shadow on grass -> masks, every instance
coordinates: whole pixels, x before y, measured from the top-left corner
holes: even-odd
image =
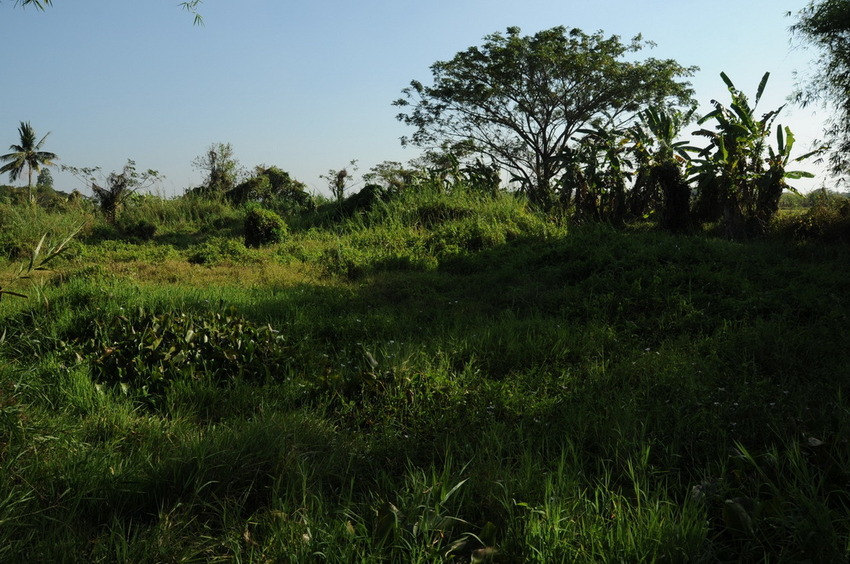
[[[846,247],[792,246],[763,242],[744,245],[697,237],[671,237],[658,233],[624,233],[598,227],[579,229],[560,240],[521,239],[487,250],[444,258],[435,270],[412,270],[409,263],[382,264],[345,283],[221,290],[218,301],[195,289],[157,305],[203,311],[232,306],[255,323],[269,323],[286,336],[295,361],[289,371],[256,388],[223,385],[217,402],[202,399],[216,390],[199,382],[171,392],[168,417],[191,419],[198,434],[175,435],[135,472],[116,480],[100,468],[103,492],[87,501],[94,525],[110,518],[131,522],[137,512],[156,520],[168,506],[191,506],[189,519],[216,531],[249,531],[257,512],[286,507],[289,521],[313,508],[330,520],[356,507],[366,531],[376,527],[382,501],[395,501],[412,471],[435,471],[451,459],[465,464],[454,478],[468,480],[468,500],[456,513],[482,531],[492,522],[504,540],[514,534],[513,555],[522,555],[522,533],[511,532],[520,503],[538,512],[547,506],[552,481],[562,477],[586,509],[594,492],[638,504],[644,486],[658,506],[681,507],[700,487],[708,500],[698,522],[707,523],[708,555],[731,561],[745,553],[775,555],[790,546],[802,557],[829,553],[800,541],[807,528],[817,533],[847,520],[847,511],[835,497],[848,477],[847,404],[840,390],[847,380],[850,355],[845,336],[850,310],[850,252]],[[735,532],[727,510],[727,498],[748,511]],[[800,455],[790,467],[773,461],[796,448]],[[847,532],[838,530],[821,545],[839,547]],[[805,509],[806,471],[816,478]],[[222,525],[225,500],[233,520]],[[827,513],[827,525],[818,524],[816,512]],[[738,445],[757,453],[748,461]],[[570,523],[586,514],[576,509]]]

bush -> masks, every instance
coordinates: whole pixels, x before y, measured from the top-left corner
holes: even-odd
[[[143,219],[140,220],[121,225],[121,231],[125,236],[143,241],[148,241],[152,240],[157,230],[157,226],[149,221]]]
[[[287,227],[282,218],[272,211],[261,208],[253,208],[248,213],[245,220],[244,232],[245,244],[248,247],[252,247],[256,248],[266,244],[280,243],[287,231]]]
[[[208,240],[194,247],[190,253],[188,259],[189,263],[211,266],[225,263],[242,264],[262,261],[261,257],[257,255],[257,251],[251,251],[240,241],[235,239],[223,237],[213,237]]]
[[[369,212],[379,201],[388,201],[389,195],[381,186],[373,184],[369,184],[358,192],[350,196],[343,201],[341,207],[342,214],[348,218],[358,212]]]
[[[850,199],[844,198],[824,198],[816,201],[806,212],[795,217],[791,223],[791,228],[795,236],[802,238],[815,239],[834,242],[841,241],[850,241]]]

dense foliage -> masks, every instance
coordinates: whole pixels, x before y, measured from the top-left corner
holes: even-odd
[[[225,193],[225,197],[233,203],[242,204],[249,202],[258,202],[267,207],[277,209],[285,213],[290,213],[312,209],[316,206],[313,198],[307,191],[306,185],[290,176],[288,172],[284,171],[277,167],[257,167],[254,175]]]
[[[715,130],[700,129],[697,133],[710,139],[711,144],[700,152],[694,168],[700,192],[700,205],[721,213],[724,219],[727,236],[733,239],[742,239],[749,235],[758,235],[766,232],[777,211],[782,193],[788,189],[786,178],[814,177],[810,172],[786,170],[790,163],[803,160],[817,153],[816,151],[791,159],[795,139],[790,129],[777,124],[775,132],[776,138],[775,148],[768,140],[773,133],[773,125],[782,108],[765,113],[759,119],[756,109],[770,76],[767,72],[761,80],[752,107],[745,93],[738,90],[725,74],[721,75],[728,87],[732,100],[728,107],[716,101],[712,102],[716,110],[698,120],[700,124],[714,120]],[[703,219],[718,219],[709,211]]]
[[[802,85],[796,95],[797,101],[807,105],[811,103],[822,102],[830,106],[834,113],[827,127],[826,134],[832,145],[831,162],[833,172],[841,174],[850,172],[850,87],[850,0],[811,0],[797,15],[797,21],[791,28],[792,32],[816,48],[818,53],[813,76],[803,75],[809,82]]]
[[[474,162],[482,170],[481,157],[491,159],[490,170],[508,172],[522,194],[539,208],[568,215],[575,224],[602,221],[621,227],[625,222],[657,215],[663,227],[675,233],[686,233],[701,223],[722,221],[727,237],[740,240],[765,234],[777,211],[780,195],[790,188],[785,179],[812,175],[788,167],[819,152],[793,156],[794,136],[789,128],[774,124],[782,107],[758,117],[756,109],[770,75],[764,74],[753,103],[721,72],[732,99],[728,106],[712,99],[715,110],[697,119],[699,126],[712,122],[714,129],[703,128],[694,133],[709,140],[703,148],[678,138],[694,118],[692,93],[684,79],[694,71],[671,60],[623,61],[623,56],[647,46],[639,37],[625,45],[617,38],[559,27],[522,37],[516,27],[486,37],[483,45],[458,53],[451,61],[434,63],[431,87],[414,80],[395,104],[404,110],[399,119],[417,129],[406,142],[430,148],[435,161]]]
[[[119,387],[120,391],[142,398],[156,398],[162,396],[168,385],[181,379],[195,380],[200,379],[213,382],[244,380],[262,383],[280,372],[290,360],[285,338],[269,326],[258,326],[234,313],[209,313],[205,315],[179,314],[155,314],[142,309],[114,317],[111,321],[96,319],[90,329],[89,338],[65,344],[65,350],[72,355],[77,355],[92,366],[92,378],[95,383]]]
[[[483,45],[459,53],[451,60],[432,64],[433,86],[414,80],[395,104],[403,109],[398,119],[417,128],[409,142],[429,148],[443,144],[466,144],[498,163],[512,174],[535,203],[548,208],[557,197],[561,178],[567,167],[563,155],[587,125],[600,122],[606,127],[618,124],[649,104],[690,103],[692,93],[687,82],[679,81],[694,71],[671,60],[648,59],[637,63],[624,61],[624,55],[639,51],[650,44],[637,37],[626,45],[616,36],[606,38],[600,31],[589,36],[580,30],[557,27],[522,37],[518,28],[510,27],[505,35],[498,33],[487,36]]]

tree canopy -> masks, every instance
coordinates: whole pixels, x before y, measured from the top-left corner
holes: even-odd
[[[691,105],[693,93],[689,83],[679,79],[692,75],[695,67],[685,68],[673,60],[647,59],[641,62],[627,61],[625,55],[653,45],[638,36],[624,44],[617,35],[606,37],[601,31],[588,35],[579,29],[553,28],[528,36],[521,36],[519,27],[509,27],[506,34],[496,33],[486,36],[483,45],[460,52],[450,61],[440,61],[431,66],[433,85],[427,86],[415,79],[394,104],[404,110],[397,116],[400,121],[417,128],[411,137],[402,139],[402,143],[426,147],[456,144],[487,156],[510,173],[535,202],[545,206],[551,203],[566,165],[563,156],[583,128],[593,123],[600,126],[626,123],[646,106]]]
[[[827,124],[826,135],[832,146],[830,162],[833,173],[850,173],[850,0],[812,0],[797,15],[797,21],[791,28],[792,32],[818,49],[814,75],[807,78],[807,83],[800,86],[796,94],[797,101],[805,106],[812,103],[823,103],[834,108],[835,114]]]

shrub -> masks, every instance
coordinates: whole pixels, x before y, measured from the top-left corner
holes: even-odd
[[[844,198],[824,198],[815,201],[811,207],[804,213],[797,216],[792,220],[791,228],[795,236],[802,238],[809,238],[827,241],[850,241],[850,199]]]
[[[276,167],[258,168],[255,175],[249,178],[225,194],[226,198],[234,204],[240,205],[252,202],[261,203],[265,207],[286,215],[314,209],[315,203],[311,195],[306,192],[306,185],[290,177],[288,173]]]
[[[343,214],[347,217],[359,212],[369,212],[379,201],[388,201],[389,195],[381,186],[373,184],[369,184],[358,192],[346,198],[341,205]]]
[[[142,219],[140,220],[121,225],[121,230],[125,236],[143,241],[148,241],[152,240],[157,230],[157,226],[149,221]]]
[[[370,262],[370,257],[367,252],[352,245],[348,242],[341,242],[336,247],[327,249],[322,253],[317,262],[323,267],[328,274],[335,275],[341,275],[350,279],[354,279],[364,274],[368,269]]]
[[[266,244],[278,243],[282,240],[287,231],[287,227],[282,218],[272,211],[261,208],[253,208],[248,213],[245,220],[244,235],[246,246],[256,248]]]
[[[189,255],[188,260],[190,263],[211,266],[226,263],[243,263],[260,262],[261,258],[257,255],[256,251],[251,251],[240,241],[235,239],[223,237],[213,237],[208,240],[200,244],[193,247]]]

